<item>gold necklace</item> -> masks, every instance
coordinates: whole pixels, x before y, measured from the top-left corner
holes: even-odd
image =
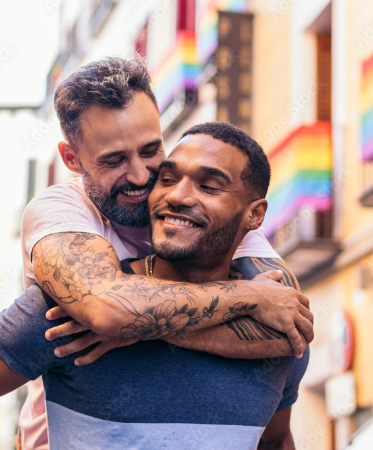
[[[153,254],[154,255],[150,255],[146,256],[145,261],[145,266],[146,276],[148,277],[152,277],[153,275],[153,262],[155,255]]]

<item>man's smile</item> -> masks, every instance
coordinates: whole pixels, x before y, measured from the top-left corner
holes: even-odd
[[[151,191],[150,187],[145,189],[138,190],[134,190],[123,192],[119,192],[117,195],[120,201],[121,196],[127,202],[134,203],[138,203],[147,200],[148,197]]]
[[[202,225],[198,223],[193,219],[188,216],[176,214],[167,213],[163,213],[158,216],[162,226],[166,228],[173,228],[171,229],[179,228],[193,228],[202,227]]]

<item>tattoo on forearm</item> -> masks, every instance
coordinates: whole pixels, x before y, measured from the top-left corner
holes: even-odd
[[[137,337],[142,340],[159,339],[166,337],[172,337],[184,333],[188,328],[197,324],[206,318],[212,318],[213,314],[218,311],[216,308],[219,302],[219,296],[211,301],[209,308],[205,307],[201,315],[197,316],[198,308],[189,309],[188,303],[181,308],[177,309],[175,301],[169,300],[154,307],[149,309],[143,314],[139,314],[136,310],[130,311],[136,318],[134,322],[129,325],[122,328],[121,333],[122,337],[130,338]]]
[[[281,340],[287,336],[271,328],[261,324],[250,317],[246,316],[227,322],[226,324],[237,336],[241,340],[251,341],[268,340],[275,340],[273,339]]]
[[[133,322],[121,328],[120,335],[124,337],[135,337],[143,340],[152,339],[158,339],[183,333],[189,328],[196,325],[203,320],[210,319],[218,311],[219,297],[213,294],[209,306],[204,308],[190,307],[195,302],[196,290],[203,290],[207,295],[211,295],[211,288],[218,288],[223,292],[230,292],[237,286],[234,281],[209,282],[202,284],[196,289],[192,289],[188,283],[174,282],[166,283],[145,277],[135,277],[123,273],[118,267],[117,253],[109,242],[104,252],[97,252],[93,246],[96,235],[88,233],[62,233],[48,236],[41,241],[38,250],[34,252],[34,262],[44,275],[52,275],[52,280],[42,280],[41,287],[46,293],[66,304],[81,302],[87,296],[97,296],[108,297],[116,301],[134,317]],[[256,304],[250,306],[241,302],[230,309],[224,316],[223,320],[227,320],[247,314],[256,307]],[[131,301],[127,299],[128,294],[137,295],[139,299],[146,299],[150,302],[154,300],[159,300],[156,305],[149,305],[148,309],[139,312]],[[69,294],[64,296],[58,295],[53,280],[58,283],[64,287],[64,291]],[[186,299],[182,307],[176,303],[176,299]]]

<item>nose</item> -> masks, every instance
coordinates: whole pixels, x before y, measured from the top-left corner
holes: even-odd
[[[143,159],[139,157],[131,159],[128,167],[128,171],[126,175],[126,180],[138,186],[144,186],[148,182],[150,174],[147,168]]]
[[[186,180],[181,180],[176,184],[170,187],[165,197],[166,202],[173,206],[179,206],[181,205],[189,207],[193,207],[196,203],[196,199],[194,193],[194,185]]]

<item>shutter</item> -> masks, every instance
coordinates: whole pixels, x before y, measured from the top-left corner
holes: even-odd
[[[331,35],[317,35],[317,83],[318,87],[317,102],[317,120],[326,121],[331,121],[331,81],[332,77],[331,42]]]

